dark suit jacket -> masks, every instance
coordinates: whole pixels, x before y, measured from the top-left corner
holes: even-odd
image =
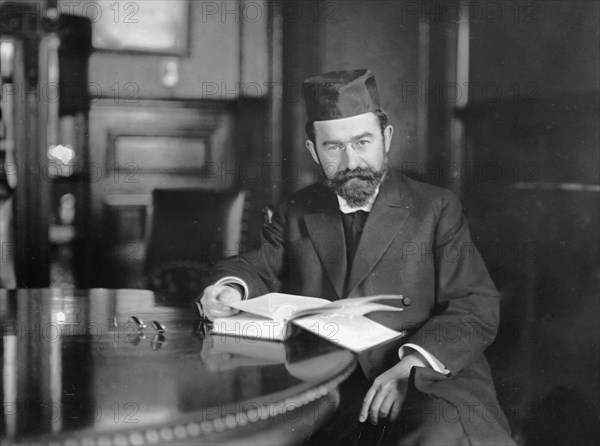
[[[418,372],[415,381],[419,388],[443,398],[469,405],[473,401],[493,404],[496,400],[490,375],[483,351],[495,338],[499,317],[499,295],[478,252],[472,242],[460,203],[450,191],[412,180],[390,171],[384,180],[365,225],[351,269],[347,272],[346,251],[342,220],[335,194],[322,184],[314,184],[294,194],[280,205],[274,215],[272,223],[263,230],[260,245],[238,257],[221,262],[216,266],[214,280],[231,275],[244,279],[249,287],[251,297],[276,291],[331,299],[382,294],[400,294],[412,300],[403,312],[373,313],[368,316],[394,329],[408,329],[410,335],[403,341],[421,346],[441,361],[452,374],[448,377],[424,368]],[[398,361],[398,341],[364,353],[359,359],[366,375],[372,379]]]

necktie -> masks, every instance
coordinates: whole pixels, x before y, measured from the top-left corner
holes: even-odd
[[[348,271],[350,271],[359,241],[363,231],[366,220],[368,216],[367,212],[360,210],[353,213],[346,214],[342,214],[345,236],[347,252],[347,257]]]

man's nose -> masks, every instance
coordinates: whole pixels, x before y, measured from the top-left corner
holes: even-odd
[[[345,169],[352,170],[356,168],[360,165],[361,160],[354,150],[354,149],[349,143],[344,150],[344,157]]]

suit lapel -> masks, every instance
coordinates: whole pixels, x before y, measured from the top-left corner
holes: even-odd
[[[381,185],[380,192],[374,203],[361,236],[353,262],[348,283],[347,294],[351,295],[354,289],[371,271],[388,248],[401,229],[410,213],[412,201],[400,179],[392,171],[388,171],[385,179]]]
[[[329,191],[316,205],[314,213],[305,214],[304,219],[307,230],[321,263],[326,271],[334,288],[337,293],[339,298],[343,297],[344,288],[347,271],[346,251],[343,227],[341,217],[338,208],[338,203],[334,193]]]

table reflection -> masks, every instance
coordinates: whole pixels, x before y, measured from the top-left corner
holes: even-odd
[[[260,423],[325,396],[335,402],[335,388],[354,368],[354,358],[350,353],[307,333],[285,343],[207,334],[189,303],[143,290],[105,290],[71,291],[46,289],[34,290],[0,291],[0,311],[3,341],[2,359],[4,405],[1,423],[4,440],[10,443],[27,442],[31,439],[68,444],[132,444],[205,439],[218,441],[229,430],[255,423],[252,433]],[[317,416],[308,422],[315,423]]]

